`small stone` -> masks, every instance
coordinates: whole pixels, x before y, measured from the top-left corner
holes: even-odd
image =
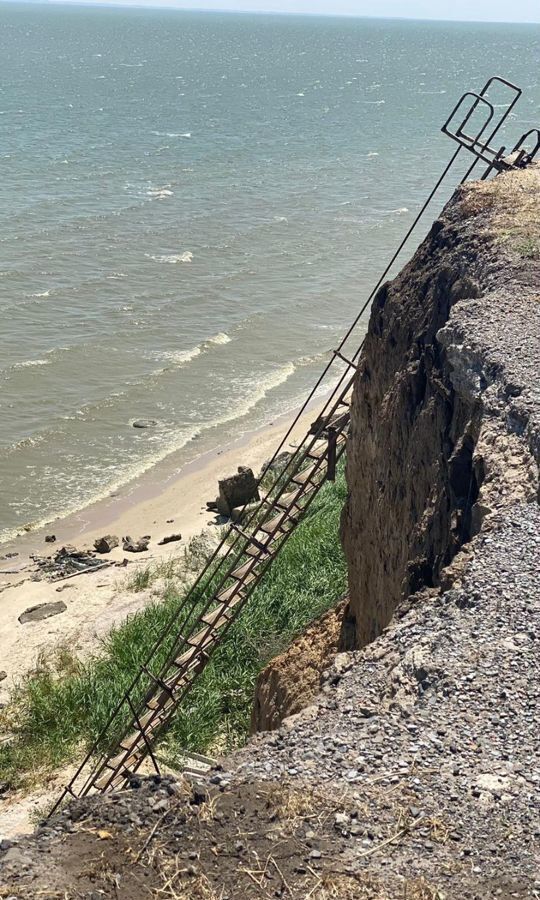
[[[158,545],[165,545],[169,543],[179,541],[182,539],[182,535],[179,533],[175,533],[177,534],[172,534],[168,536],[163,537],[158,543]]]
[[[56,537],[54,534],[50,534],[45,536],[45,542],[48,543],[52,543],[56,542]]]
[[[208,797],[208,793],[204,785],[197,784],[192,787],[192,793],[191,802],[195,805],[201,805],[207,801]]]
[[[153,427],[158,424],[156,420],[152,419],[141,419],[133,421],[132,426],[138,429],[145,429]]]
[[[344,813],[337,813],[334,818],[335,824],[340,828],[349,826],[350,820],[348,815]]]
[[[2,681],[7,678],[7,672],[3,670],[1,671],[0,672],[0,681]]]
[[[322,855],[320,851],[316,849],[314,849],[310,852],[309,857],[312,859],[319,859],[323,856]]]

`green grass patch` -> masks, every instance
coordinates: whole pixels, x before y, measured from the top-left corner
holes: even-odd
[[[284,649],[307,624],[335,603],[346,589],[346,565],[338,537],[340,513],[347,493],[342,468],[335,484],[326,484],[287,543],[192,689],[166,738],[162,751],[172,762],[182,749],[214,752],[228,750],[246,740],[256,675],[268,660]],[[0,779],[14,785],[29,784],[66,762],[74,760],[93,741],[179,603],[185,588],[177,586],[172,573],[162,598],[131,617],[107,636],[99,654],[79,663],[67,650],[40,662],[36,672],[24,680],[14,694],[12,703],[0,714],[0,730],[13,733],[13,741],[0,747]],[[153,572],[144,568],[133,576],[130,590],[142,590],[154,580]],[[192,565],[201,563],[202,549],[194,545]],[[170,643],[161,650],[160,659],[164,659]]]

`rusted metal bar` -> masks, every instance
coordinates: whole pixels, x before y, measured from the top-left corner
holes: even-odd
[[[328,441],[326,481],[334,482],[336,477],[337,447],[337,437],[338,433],[335,427],[331,426],[327,429]]]

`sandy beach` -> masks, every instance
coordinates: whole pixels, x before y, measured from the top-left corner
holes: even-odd
[[[75,516],[56,521],[45,529],[21,536],[18,540],[1,548],[0,557],[11,551],[19,555],[0,561],[0,670],[7,674],[0,683],[0,702],[6,702],[14,683],[34,667],[40,656],[67,644],[71,651],[81,656],[97,648],[100,640],[111,628],[155,598],[156,587],[137,592],[127,590],[126,582],[139,568],[182,557],[189,540],[205,529],[216,530],[216,515],[206,510],[206,501],[217,496],[219,478],[235,473],[239,465],[251,466],[257,475],[266,460],[270,459],[294,417],[289,415],[219,450],[207,453],[181,470],[177,477],[159,488],[144,478],[120,495],[97,503]],[[30,558],[31,554],[50,555],[66,543],[91,550],[94,539],[108,533],[121,536],[152,535],[148,551],[137,554],[125,552],[120,546],[102,557],[104,562],[120,563],[127,558],[129,565],[121,567],[112,565],[97,571],[58,581],[32,580],[36,570]],[[65,602],[66,611],[39,622],[20,623],[17,618],[28,608],[42,602]],[[314,416],[312,409],[302,415],[284,449],[289,449],[303,436]],[[181,541],[159,546],[158,542],[165,536],[179,532],[183,535]],[[53,532],[58,540],[53,544],[45,543],[45,535]]]

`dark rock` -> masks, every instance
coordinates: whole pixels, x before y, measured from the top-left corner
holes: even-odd
[[[2,681],[7,678],[7,672],[3,670],[1,671],[0,672],[0,681]]]
[[[261,476],[264,472],[265,475],[270,474],[277,476],[285,469],[293,455],[291,452],[285,451],[281,451],[273,461],[269,460],[264,463],[261,472]]]
[[[99,553],[109,553],[111,550],[119,545],[119,540],[117,536],[113,535],[106,535],[100,538],[99,538],[94,541],[94,546],[95,550]]]
[[[251,501],[260,499],[257,483],[252,470],[246,467],[239,467],[237,474],[219,481],[219,496],[217,500],[217,510],[221,515],[230,516],[232,511],[235,507],[243,506]]]
[[[122,546],[125,551],[136,553],[148,550],[149,540],[150,542],[150,536],[144,536],[136,541],[130,536],[122,537]]]
[[[38,604],[25,610],[18,618],[18,621],[22,624],[30,622],[40,621],[63,612],[67,609],[66,604],[62,601],[57,601],[50,603],[52,602]]]
[[[56,542],[56,537],[54,534],[50,534],[45,537],[45,542],[48,543],[52,543]]]
[[[133,421],[132,426],[138,429],[145,429],[149,428],[154,427],[158,424],[156,420],[152,419],[141,419]]]
[[[158,545],[165,545],[169,543],[179,541],[182,539],[182,535],[179,533],[175,533],[177,534],[172,534],[163,538],[158,543]]]
[[[217,500],[215,501],[207,501],[206,504],[208,511],[217,511],[218,509],[218,504]]]
[[[233,522],[240,523],[248,520],[259,507],[259,505],[256,501],[255,503],[250,503],[244,506],[235,507],[231,512],[230,516]]]
[[[193,805],[201,805],[207,801],[208,797],[208,792],[204,785],[199,784],[195,784],[192,789],[192,797],[191,801]]]

